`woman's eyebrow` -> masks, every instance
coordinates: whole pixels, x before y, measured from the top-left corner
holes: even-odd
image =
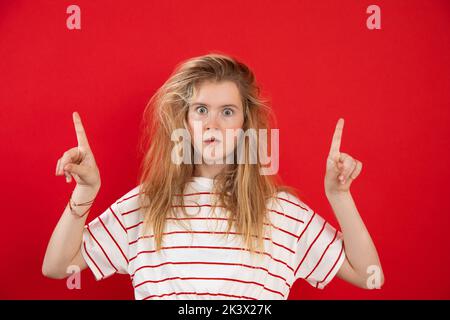
[[[210,106],[206,103],[200,102],[195,102],[191,104],[191,106],[200,105]],[[237,109],[239,109],[236,105],[232,104],[224,104],[226,105],[222,105],[221,107],[225,107],[229,106],[233,107]]]

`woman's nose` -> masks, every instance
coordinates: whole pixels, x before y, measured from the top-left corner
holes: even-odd
[[[218,116],[214,113],[209,113],[207,119],[206,123],[205,124],[205,129],[218,129],[219,127],[219,123],[217,117]]]

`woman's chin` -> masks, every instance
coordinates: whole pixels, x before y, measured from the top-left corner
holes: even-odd
[[[225,159],[223,157],[219,156],[217,157],[204,157],[203,159],[203,163],[207,165],[221,164],[225,164]]]

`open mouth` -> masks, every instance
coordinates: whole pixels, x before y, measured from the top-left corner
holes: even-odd
[[[221,141],[213,137],[210,138],[203,141],[205,144],[209,144],[218,143]]]

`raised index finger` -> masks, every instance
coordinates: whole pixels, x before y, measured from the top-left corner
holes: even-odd
[[[344,119],[342,118],[340,118],[337,123],[336,126],[333,136],[330,151],[330,155],[332,155],[332,156],[339,153],[340,151],[340,147],[343,130],[344,123]]]
[[[85,147],[89,149],[89,145],[87,137],[79,115],[78,112],[73,112],[73,120],[77,138],[78,143],[78,147],[79,146]]]

